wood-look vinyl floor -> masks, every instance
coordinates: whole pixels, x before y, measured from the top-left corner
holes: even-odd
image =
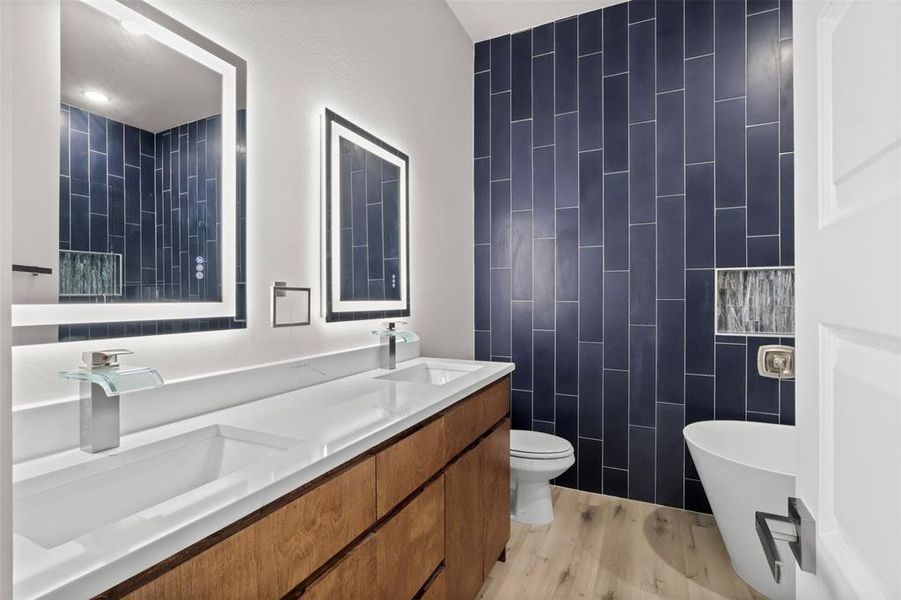
[[[712,516],[586,492],[553,487],[556,519],[549,526],[531,527],[513,523],[506,563],[496,563],[479,595],[479,600],[521,600],[622,599],[759,600],[765,598],[742,581],[734,572],[718,529]]]

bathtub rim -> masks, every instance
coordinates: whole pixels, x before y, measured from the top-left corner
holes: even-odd
[[[696,431],[709,427],[711,423],[717,423],[740,424],[744,427],[763,429],[776,429],[793,428],[796,426],[771,423],[764,423],[752,421],[745,421],[732,419],[710,420],[699,421],[686,425],[683,429],[683,438],[687,444],[718,458],[746,467],[793,478],[797,478],[797,473],[792,472],[782,469],[768,467],[752,463],[715,451],[708,446],[700,444],[694,437]]]

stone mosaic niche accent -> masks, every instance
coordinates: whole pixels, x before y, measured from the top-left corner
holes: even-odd
[[[60,250],[59,256],[60,272],[60,295],[70,297],[122,296],[122,255],[113,253],[88,252]]]
[[[750,334],[793,335],[795,330],[794,311],[794,268],[789,268],[761,269],[722,269],[717,271],[717,333],[744,335]]]

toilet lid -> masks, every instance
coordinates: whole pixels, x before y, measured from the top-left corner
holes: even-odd
[[[540,432],[521,430],[510,430],[510,448],[511,456],[523,458],[540,459],[549,459],[564,458],[572,455],[574,451],[571,443],[563,438]]]

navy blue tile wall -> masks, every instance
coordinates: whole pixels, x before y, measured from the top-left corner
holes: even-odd
[[[635,0],[476,44],[475,64],[475,354],[478,359],[512,359],[518,366],[513,378],[513,427],[556,433],[574,443],[578,465],[557,480],[558,484],[704,511],[710,509],[680,432],[686,423],[715,418],[794,423],[794,384],[759,379],[753,360],[758,345],[776,340],[714,336],[714,276],[716,267],[793,265],[793,185],[791,3],[726,0]]]
[[[213,116],[154,134],[65,104],[61,106],[60,149],[60,249],[117,253],[123,255],[123,296],[91,299],[62,297],[59,301],[181,301],[215,301],[221,297],[219,238],[222,232],[219,211],[219,144],[220,116]],[[241,154],[237,164],[238,192],[238,285],[239,319],[204,319],[135,323],[118,323],[60,327],[59,340],[65,340],[235,328],[244,326],[244,258],[245,163]],[[245,111],[238,111],[239,135],[243,140]]]

